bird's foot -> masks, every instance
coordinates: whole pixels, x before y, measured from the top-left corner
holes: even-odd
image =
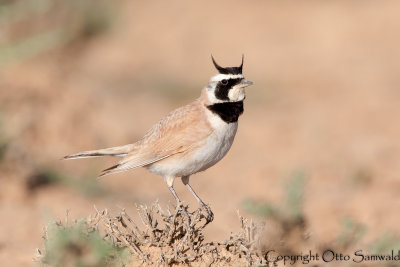
[[[204,209],[206,211],[207,215],[205,216],[203,215],[206,220],[206,224],[204,225],[206,225],[211,222],[213,221],[214,217],[214,215],[210,207],[203,202],[200,203],[200,208],[198,209],[202,210]]]

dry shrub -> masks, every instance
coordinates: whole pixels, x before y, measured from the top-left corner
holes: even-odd
[[[84,220],[85,230],[80,234],[84,236],[91,232],[97,232],[102,236],[104,242],[108,242],[116,248],[128,248],[131,254],[130,265],[134,266],[167,265],[192,265],[211,266],[238,265],[242,266],[257,265],[265,263],[262,253],[259,249],[258,241],[261,231],[261,225],[257,225],[239,215],[241,230],[237,233],[231,233],[229,239],[221,242],[214,241],[205,242],[203,231],[207,224],[204,210],[200,209],[191,213],[187,211],[188,207],[176,206],[172,211],[168,208],[164,211],[157,202],[148,207],[143,205],[136,206],[141,222],[139,226],[123,208],[117,216],[111,216],[107,209],[98,212]],[[107,265],[121,266],[126,264],[124,259],[120,260],[114,258],[120,254],[108,252],[110,257],[102,258],[104,262],[107,258]],[[40,259],[44,263],[51,253],[47,244],[44,254],[39,251]],[[46,230],[45,244],[52,238]],[[58,227],[65,227],[62,223],[58,223]],[[59,262],[51,265],[64,265]]]

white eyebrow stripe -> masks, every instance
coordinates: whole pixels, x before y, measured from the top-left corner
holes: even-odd
[[[220,81],[224,79],[229,79],[244,78],[244,76],[240,74],[235,75],[231,74],[218,74],[216,75],[212,77],[211,76],[211,81],[216,82],[216,81]]]

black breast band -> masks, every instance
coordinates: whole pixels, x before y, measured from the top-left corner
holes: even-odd
[[[206,106],[209,110],[218,115],[221,119],[227,123],[230,123],[237,122],[239,117],[243,112],[244,111],[243,106],[243,101],[240,101],[236,102],[228,102],[218,103],[211,105]]]

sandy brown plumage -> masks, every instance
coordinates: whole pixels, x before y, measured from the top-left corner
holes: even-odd
[[[244,88],[253,83],[245,80],[242,74],[243,58],[240,67],[223,68],[219,66],[213,58],[213,62],[219,73],[211,78],[207,86],[203,88],[201,96],[195,101],[185,106],[178,108],[170,113],[156,124],[138,141],[131,144],[115,147],[81,152],[71,155],[65,156],[64,159],[72,159],[105,156],[114,156],[124,158],[117,164],[104,170],[99,176],[103,176],[140,167],[146,167],[152,172],[163,177],[176,200],[181,202],[173,188],[173,182],[176,177],[181,177],[182,181],[198,201],[202,207],[207,207],[197,195],[189,184],[190,175],[207,169],[215,164],[223,158],[229,150],[233,142],[238,126],[238,118],[243,112],[243,102],[245,98]],[[209,216],[208,220],[212,220],[212,211],[206,208]]]
[[[100,176],[104,176],[112,173],[129,170],[134,168],[147,166],[161,160],[172,158],[182,157],[201,146],[205,139],[211,134],[213,130],[206,118],[204,103],[200,99],[190,104],[179,108],[169,114],[153,126],[143,138],[137,142],[131,145],[132,148],[122,161],[117,164],[103,171]]]

